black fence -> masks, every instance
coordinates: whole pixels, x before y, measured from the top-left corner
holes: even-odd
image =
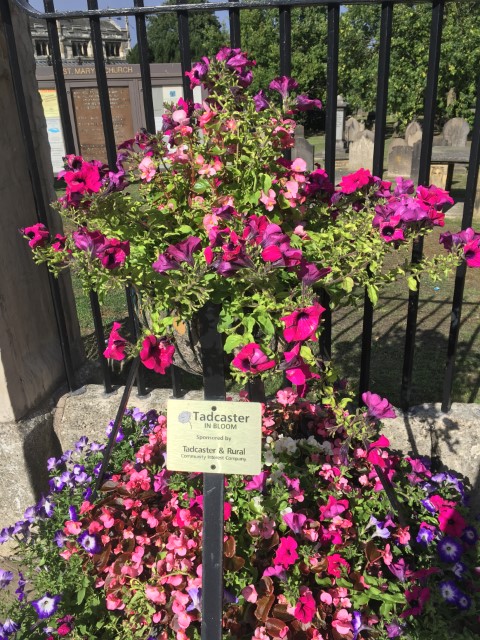
[[[325,146],[325,169],[330,176],[335,176],[336,132],[336,102],[338,87],[339,26],[342,6],[362,4],[378,6],[381,15],[375,125],[373,173],[382,177],[387,114],[387,105],[393,17],[396,5],[408,4],[409,0],[269,0],[214,2],[206,4],[184,4],[144,7],[144,0],[134,0],[132,8],[99,10],[97,0],[87,0],[88,11],[55,11],[54,0],[44,0],[44,13],[37,12],[26,0],[10,0],[31,17],[46,19],[66,153],[77,153],[69,111],[56,21],[65,18],[89,18],[104,135],[109,166],[114,170],[116,163],[116,150],[100,22],[101,17],[135,16],[142,81],[146,131],[156,132],[148,51],[146,20],[148,16],[165,13],[177,14],[184,97],[192,100],[193,95],[188,78],[184,74],[191,66],[189,16],[194,12],[228,10],[231,47],[241,47],[240,12],[258,8],[278,9],[279,29],[279,71],[281,75],[290,75],[292,53],[291,12],[294,7],[316,7],[328,15]],[[417,4],[431,5],[429,58],[424,99],[423,132],[418,183],[428,185],[433,141],[444,11],[449,0],[417,0]],[[0,0],[0,5],[7,35],[10,61],[33,187],[37,200],[39,221],[46,223],[46,205],[42,203],[42,193],[18,64],[8,0]],[[447,412],[450,407],[466,271],[463,264],[457,269],[445,369],[442,409]],[[409,292],[401,390],[401,405],[407,409],[411,396],[419,295],[419,290]],[[471,227],[480,159],[480,86],[479,82],[462,224],[462,229]],[[369,388],[373,316],[373,306],[366,295],[364,305],[359,394]],[[58,286],[52,279],[52,292],[61,339],[66,375],[71,389],[75,389],[75,378]],[[106,393],[112,390],[111,374],[108,363],[102,354],[105,347],[105,338],[98,298],[93,291],[90,296],[96,337]],[[332,334],[332,316],[328,313],[325,322],[321,346],[322,354],[328,358],[331,352]],[[139,329],[136,323],[134,293],[127,288],[126,297],[132,332],[135,338]],[[182,394],[178,368],[172,367],[172,384],[174,398]],[[413,245],[412,262],[419,263],[423,254],[423,241],[421,237]],[[131,374],[131,385],[136,374],[139,395],[146,393],[145,384],[140,369]]]

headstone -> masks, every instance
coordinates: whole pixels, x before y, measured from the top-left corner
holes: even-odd
[[[433,137],[433,141],[432,142],[433,146],[445,146],[448,144],[447,143],[442,133]]]
[[[349,170],[354,171],[363,168],[373,171],[373,164],[374,142],[364,133],[372,133],[370,132],[364,132],[360,138],[352,143],[350,146],[348,162],[348,166]]]
[[[394,177],[400,176],[405,177],[410,177],[412,168],[413,148],[404,143],[403,145],[396,145],[390,148],[388,156],[388,175]]]
[[[443,136],[449,146],[457,146],[462,147],[466,146],[467,139],[470,127],[467,121],[462,118],[455,117],[448,121],[443,128]]]
[[[393,138],[391,141],[390,146],[390,150],[396,147],[404,146],[408,146],[407,145],[406,141],[402,138]]]
[[[345,122],[345,115],[348,104],[341,95],[337,95],[336,120],[336,150],[341,151],[345,151],[345,136],[344,132]]]
[[[416,121],[412,121],[407,127],[405,133],[405,140],[408,146],[413,147],[415,143],[422,139],[422,126]]]
[[[365,129],[360,137],[363,137],[368,139],[374,141],[375,136],[373,131],[367,129],[366,131]]]
[[[353,142],[360,138],[365,128],[364,123],[360,123],[357,119],[352,116],[347,118],[345,125],[345,139],[348,146]]]
[[[314,146],[309,143],[304,137],[304,127],[301,125],[297,125],[295,129],[295,141],[291,156],[293,161],[297,158],[302,158],[306,163],[308,171],[314,171]]]
[[[411,174],[411,178],[416,184],[418,181],[420,164],[421,146],[423,141],[419,140],[413,145],[412,162]]]

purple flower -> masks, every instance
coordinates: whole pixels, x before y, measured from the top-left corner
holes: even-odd
[[[116,238],[109,238],[103,246],[98,256],[104,268],[111,270],[115,269],[123,265],[130,253],[130,246],[129,241],[121,241]]]
[[[56,468],[58,463],[56,458],[54,457],[52,457],[47,460],[47,470],[50,471],[51,471]]]
[[[370,627],[367,625],[362,624],[362,614],[358,611],[354,611],[352,617],[353,639],[351,640],[356,640],[359,634],[363,630],[368,630]]]
[[[393,639],[399,637],[403,634],[403,625],[396,621],[393,621],[385,626],[387,633],[389,639]]]
[[[181,263],[186,262],[193,267],[193,253],[201,249],[201,239],[197,237],[190,237],[185,240],[175,245],[170,245],[164,254],[159,254],[157,261],[153,263],[152,268],[156,271],[160,273],[173,269],[178,269]]]
[[[278,92],[284,100],[289,92],[298,88],[298,82],[292,78],[285,76],[280,76],[282,77],[277,77],[270,82],[269,88]]]
[[[36,511],[39,517],[45,518],[49,518],[53,515],[55,504],[48,499],[43,496],[36,506]]]
[[[297,109],[300,111],[307,111],[312,110],[315,108],[322,109],[322,102],[318,99],[311,99],[306,95],[302,94],[297,96]]]
[[[253,490],[257,490],[263,492],[265,488],[265,484],[267,477],[267,472],[262,472],[254,476],[253,476],[251,480],[245,484],[245,489],[248,491]]]
[[[97,452],[103,450],[105,447],[105,445],[96,442],[92,442],[90,445],[90,450],[93,452]]]
[[[59,492],[63,490],[66,485],[66,483],[62,480],[61,476],[55,476],[49,480],[49,485],[51,493],[52,492]]]
[[[9,635],[16,632],[19,628],[19,625],[11,619],[7,618],[3,624],[3,632]]]
[[[437,550],[440,557],[443,562],[448,563],[456,563],[460,558],[462,554],[462,546],[460,542],[456,539],[450,536],[446,536],[439,541],[437,545]]]
[[[9,585],[13,578],[13,573],[9,571],[7,571],[0,569],[0,588],[5,588]]]
[[[429,528],[422,526],[420,526],[416,539],[417,542],[423,545],[428,545],[433,539],[435,535],[435,531]]]
[[[191,70],[184,73],[190,80],[190,86],[193,90],[193,88],[200,85],[202,80],[205,78],[208,73],[209,69],[210,62],[207,57],[203,57],[201,61],[193,64]]]
[[[200,612],[201,602],[201,595],[202,589],[198,587],[193,587],[186,590],[193,602],[187,606],[186,611],[191,611],[196,609]]]
[[[470,545],[471,545],[475,544],[478,540],[478,534],[477,529],[473,526],[467,526],[464,530],[461,537],[464,542]]]
[[[27,522],[32,523],[36,520],[35,507],[31,506],[26,509],[24,513],[24,517]]]
[[[0,531],[0,544],[2,544],[6,542],[6,541],[10,539],[10,535],[9,528],[5,527]]]
[[[320,279],[326,276],[331,270],[331,268],[327,267],[320,269],[313,263],[309,263],[303,260],[302,261],[298,270],[298,276],[304,285],[310,286],[316,282]]]
[[[437,510],[435,506],[430,500],[431,499],[426,498],[421,500],[421,504],[425,507],[425,509],[431,513],[436,513]]]
[[[93,489],[90,487],[89,487],[84,491],[83,495],[83,499],[86,500],[90,500],[91,497],[93,493]]]
[[[405,179],[401,177],[397,177],[396,180],[397,186],[395,187],[394,194],[396,196],[407,194],[414,194],[414,182],[411,180]]]
[[[25,599],[25,594],[24,592],[26,583],[28,582],[24,579],[23,573],[19,570],[18,586],[15,592],[18,601],[21,602]]]
[[[296,534],[301,533],[303,526],[308,518],[304,515],[299,513],[288,512],[288,513],[283,514],[282,518],[289,528]]]
[[[370,528],[371,526],[375,526],[375,532],[372,536],[372,538],[377,536],[383,539],[387,539],[391,536],[390,532],[386,526],[384,526],[385,523],[377,520],[374,516],[371,516],[368,524],[366,528]]]
[[[362,400],[366,405],[368,410],[367,413],[368,417],[380,420],[387,418],[395,418],[396,416],[394,409],[387,399],[383,398],[376,394],[375,394],[368,391],[362,394]]]
[[[81,250],[89,254],[91,258],[97,258],[104,247],[107,238],[98,230],[90,232],[87,228],[83,227],[77,231],[73,232],[72,236],[76,247]]]
[[[124,435],[122,430],[121,427],[120,427],[117,433],[115,441],[118,443],[124,440]],[[111,434],[114,426],[114,420],[111,420],[108,425],[106,431],[107,438]]]
[[[68,511],[69,509],[69,519],[72,521],[77,522],[79,519],[76,507],[72,505],[70,505]]]
[[[448,603],[456,603],[461,595],[461,591],[460,591],[454,581],[446,580],[439,583],[439,589],[442,596],[444,600]]]
[[[99,540],[95,535],[91,535],[85,530],[78,538],[79,544],[88,552],[92,554],[100,553],[102,547]]]
[[[81,436],[75,445],[75,451],[77,452],[81,452],[85,447],[88,443],[88,437],[84,436]]]
[[[396,563],[392,563],[387,567],[390,571],[396,578],[402,582],[405,582],[406,574],[408,567],[405,562],[404,558],[400,558]]]
[[[67,541],[67,537],[61,530],[57,530],[54,536],[54,540],[56,544],[60,549],[64,546],[66,539]]]
[[[132,412],[132,417],[137,423],[142,421],[146,418],[146,414],[139,409],[138,408],[134,408]]]
[[[461,610],[466,610],[470,609],[472,602],[471,598],[467,595],[463,593],[460,592],[460,595],[456,603],[457,607]]]
[[[255,108],[257,112],[259,112],[266,109],[270,106],[268,101],[262,89],[253,97],[253,100],[255,104]]]
[[[52,596],[47,592],[42,598],[32,601],[32,605],[37,613],[39,619],[45,619],[55,614],[58,608],[58,605],[62,597],[59,595]]]

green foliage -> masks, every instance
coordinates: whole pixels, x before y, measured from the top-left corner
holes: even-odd
[[[147,29],[149,48],[150,62],[163,63],[180,62],[180,52],[177,13],[159,14],[149,19]],[[223,45],[227,44],[228,38],[217,17],[211,12],[195,12],[189,14],[190,46],[192,61],[200,60],[202,56],[211,56]],[[138,45],[134,46],[128,57],[128,61],[132,63],[139,63]],[[207,0],[187,0],[186,4],[208,4]],[[166,0],[165,4],[178,4],[176,0]]]
[[[475,86],[480,60],[480,13],[478,3],[463,1],[445,3],[445,13],[438,85],[437,118],[441,123],[454,116],[465,117],[472,125],[475,100]],[[431,16],[431,6],[426,3],[394,5],[390,70],[388,93],[388,113],[397,120],[400,128],[413,119],[423,116],[423,99],[427,78]],[[367,112],[375,110],[380,30],[380,6],[359,5],[350,7],[341,17],[341,42],[339,60],[339,88],[353,110],[361,109]],[[447,105],[447,94],[453,88],[456,94],[456,100]]]

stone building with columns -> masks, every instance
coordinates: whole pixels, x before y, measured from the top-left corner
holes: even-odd
[[[79,64],[93,62],[93,54],[89,19],[85,18],[77,19],[62,20],[57,22],[62,57],[65,62]],[[103,18],[100,20],[105,60],[110,64],[125,61],[127,53],[131,46],[128,20]],[[48,35],[46,21],[31,18],[29,22],[30,30],[36,63],[40,65],[48,65],[50,61],[50,55]]]

